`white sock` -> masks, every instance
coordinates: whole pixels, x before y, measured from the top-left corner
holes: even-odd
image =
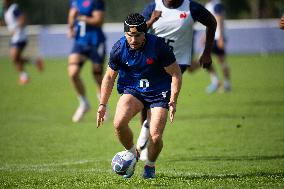
[[[132,153],[135,154],[136,157],[136,148],[134,144],[133,147],[132,147],[128,150],[126,150]]]
[[[215,85],[217,85],[219,81],[217,75],[214,73],[210,73],[211,83]]]
[[[224,85],[227,86],[231,85],[230,84],[230,80],[226,79],[224,81]]]
[[[88,100],[86,96],[78,96],[78,98],[80,105],[89,105],[89,104]]]
[[[148,160],[147,159],[145,165],[152,167],[156,166],[155,165],[155,162],[152,162]]]
[[[21,71],[19,75],[20,78],[23,79],[27,79],[28,77],[28,76],[27,72],[23,71]]]

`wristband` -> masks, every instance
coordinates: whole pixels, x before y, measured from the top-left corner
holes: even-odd
[[[100,106],[106,107],[106,105],[101,103],[101,104],[98,105]]]

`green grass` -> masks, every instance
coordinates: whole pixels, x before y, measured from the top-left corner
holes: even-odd
[[[71,123],[71,117],[78,104],[75,94],[67,77],[66,60],[46,60],[46,71],[42,74],[38,73],[32,66],[27,67],[31,77],[31,82],[25,86],[18,86],[17,81],[17,74],[8,59],[0,59],[0,188],[151,188],[284,188],[284,55],[252,56],[231,56],[227,58],[232,70],[232,80],[233,90],[229,93],[217,93],[209,95],[204,92],[209,80],[208,75],[203,69],[191,75],[185,74],[174,125],[167,124],[164,136],[164,148],[157,162],[157,178],[153,180],[145,180],[141,178],[143,167],[143,162],[139,162],[134,176],[130,179],[126,180],[114,174],[111,170],[110,163],[114,154],[123,149],[114,135],[112,120],[118,95],[115,90],[110,100],[111,118],[98,130],[95,125],[97,104],[95,86],[91,76],[89,64],[84,67],[83,73],[92,107],[92,111],[88,113],[83,121],[77,124]],[[130,123],[136,138],[139,133],[139,123],[137,117]]]

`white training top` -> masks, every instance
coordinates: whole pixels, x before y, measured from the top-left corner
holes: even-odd
[[[184,0],[180,7],[171,9],[164,6],[162,0],[155,0],[156,5],[155,10],[162,11],[162,15],[157,21],[153,23],[151,30],[150,28],[150,33],[153,33],[158,36],[164,38],[169,46],[173,48],[173,51],[176,57],[177,63],[181,65],[191,65],[192,47],[193,27],[194,21],[191,15],[190,8],[190,1]]]
[[[5,13],[5,21],[9,32],[13,33],[11,40],[12,43],[22,42],[27,40],[27,36],[24,28],[18,26],[18,19],[20,12],[19,14],[19,9],[17,4],[11,4],[8,9]]]

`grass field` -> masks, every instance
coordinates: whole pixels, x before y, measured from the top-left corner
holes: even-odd
[[[78,104],[76,97],[67,76],[66,65],[66,60],[46,60],[46,71],[42,74],[38,73],[32,66],[27,67],[31,77],[31,82],[25,86],[18,86],[17,81],[17,75],[8,59],[0,58],[0,188],[154,188],[284,188],[284,59],[284,55],[252,56],[230,56],[228,60],[232,69],[232,78],[233,90],[229,93],[217,93],[209,95],[204,92],[209,80],[207,73],[202,70],[191,75],[185,74],[174,125],[167,124],[164,137],[164,148],[157,163],[157,178],[153,180],[145,180],[141,178],[143,167],[143,162],[138,162],[135,174],[131,179],[126,180],[114,174],[111,170],[110,162],[116,152],[123,150],[115,136],[112,121],[115,106],[118,96],[115,90],[110,100],[111,118],[101,128],[97,129],[95,124],[97,103],[95,88],[90,72],[90,64],[86,65],[83,72],[92,106],[92,111],[88,113],[83,121],[77,124],[71,123],[71,117]],[[139,133],[138,117],[130,123],[136,139]]]

